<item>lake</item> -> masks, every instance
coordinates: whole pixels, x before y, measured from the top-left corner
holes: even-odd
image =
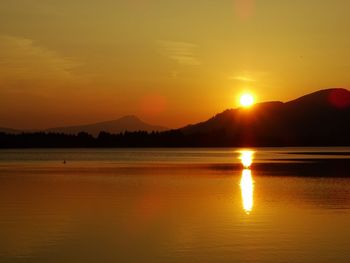
[[[0,262],[193,262],[338,262],[350,263],[350,148],[258,148],[254,149],[46,149],[0,150]]]

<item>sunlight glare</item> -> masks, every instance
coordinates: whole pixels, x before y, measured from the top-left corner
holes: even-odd
[[[240,105],[243,107],[249,107],[253,105],[254,103],[254,98],[252,94],[246,93],[242,95],[241,94],[240,101]]]
[[[253,156],[254,152],[250,150],[244,150],[240,152],[241,154],[239,158],[240,159],[242,164],[244,167],[245,168],[249,168],[251,165],[253,161]]]

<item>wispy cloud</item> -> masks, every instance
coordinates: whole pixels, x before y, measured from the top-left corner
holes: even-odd
[[[261,81],[266,78],[266,77],[268,74],[268,72],[263,71],[259,71],[253,70],[255,71],[239,71],[235,72],[228,76],[228,79],[231,80],[243,83],[248,83],[259,82],[261,85]]]
[[[72,59],[63,56],[43,46],[37,44],[34,40],[25,38],[0,35],[0,78],[1,82],[14,80],[16,81],[20,80],[35,81],[65,81],[73,78],[72,71],[78,64]]]
[[[253,82],[257,81],[249,76],[242,75],[238,75],[236,76],[230,76],[229,79],[234,80],[236,80],[242,82]]]
[[[165,56],[175,61],[180,64],[185,65],[191,65],[193,66],[200,65],[200,63],[196,54],[197,53],[198,45],[192,43],[182,42],[169,41],[159,40],[161,41],[157,41],[157,43],[160,48],[160,52]]]

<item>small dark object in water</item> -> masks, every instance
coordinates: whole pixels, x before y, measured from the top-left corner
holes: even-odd
[[[64,159],[63,164],[66,164],[66,160],[65,161]]]

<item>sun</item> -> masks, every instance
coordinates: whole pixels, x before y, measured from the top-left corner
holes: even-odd
[[[252,94],[248,93],[245,93],[241,95],[240,99],[240,103],[242,107],[249,107],[253,105],[254,103],[254,98]]]

